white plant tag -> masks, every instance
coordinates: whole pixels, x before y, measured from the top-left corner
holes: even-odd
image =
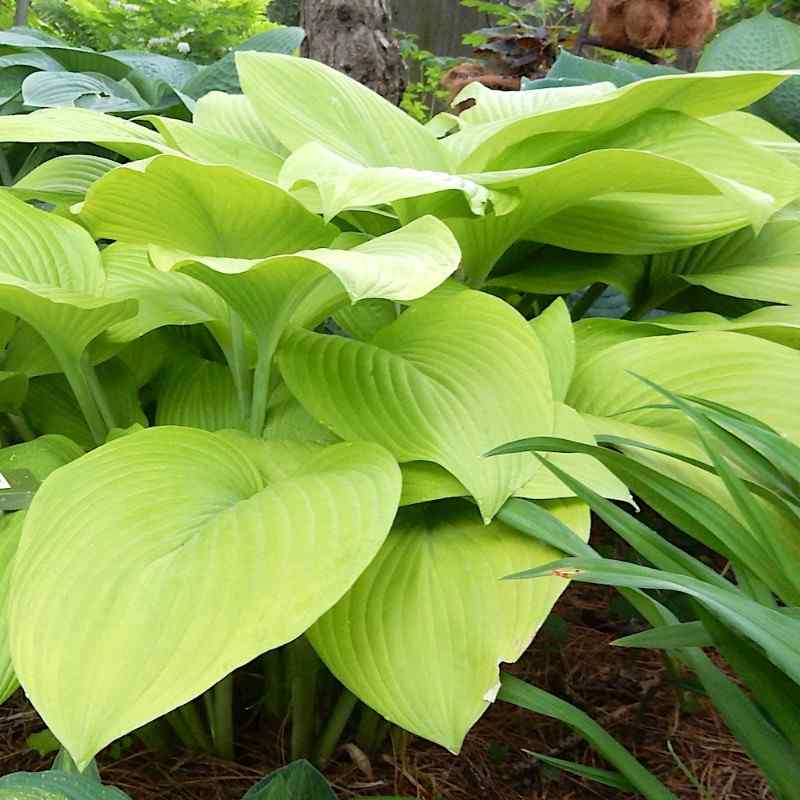
[[[0,489],[10,489],[11,487],[10,483],[8,481],[2,473],[0,473]]]

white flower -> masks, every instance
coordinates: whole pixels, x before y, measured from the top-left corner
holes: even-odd
[[[188,55],[191,51],[191,47],[189,43],[185,41],[182,41],[177,44],[177,49],[180,54],[184,55]]]

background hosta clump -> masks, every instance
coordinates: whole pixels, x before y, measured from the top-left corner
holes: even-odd
[[[498,579],[554,560],[567,531],[570,555],[585,555],[590,524],[587,496],[627,501],[635,479],[593,458],[596,434],[625,436],[694,460],[676,467],[691,490],[714,498],[735,520],[743,516],[712,471],[695,427],[665,406],[657,389],[633,375],[758,416],[789,439],[797,438],[798,250],[796,145],[768,124],[740,112],[782,84],[784,72],[663,75],[618,88],[608,83],[507,94],[469,85],[455,101],[475,101],[460,117],[441,115],[425,127],[373,93],[321,64],[284,55],[243,52],[235,56],[243,95],[210,92],[197,100],[192,122],[161,116],[132,121],[79,108],[49,109],[0,120],[0,139],[24,144],[92,141],[126,163],[74,155],[50,159],[0,195],[0,307],[11,321],[2,328],[9,409],[31,435],[66,435],[88,452],[47,477],[26,514],[7,586],[7,665],[81,769],[109,742],[165,715],[180,736],[199,714],[191,700],[203,694],[213,747],[231,754],[231,672],[265,653],[267,707],[293,717],[292,755],[308,754],[320,658],[344,688],[335,709],[352,712],[357,697],[384,718],[455,751],[500,688],[499,663],[518,659],[567,584],[555,574],[530,582]],[[624,293],[627,320],[577,320],[607,283]],[[485,456],[511,440],[553,436],[574,446],[539,457],[526,449],[494,459]],[[789,519],[766,508],[775,537],[789,537]],[[570,311],[561,296],[589,288],[584,301]],[[652,310],[690,312],[637,321]],[[626,448],[640,462],[652,457],[646,449]],[[289,671],[291,698],[278,682]]]

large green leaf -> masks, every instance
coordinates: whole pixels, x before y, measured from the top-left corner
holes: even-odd
[[[60,156],[47,161],[34,169],[9,188],[14,194],[26,200],[35,199],[47,201],[55,204],[80,202],[92,184],[118,164],[110,159],[89,155],[81,154]]]
[[[145,51],[118,50],[105,53],[107,55],[126,64],[149,78],[163,81],[175,88],[181,89],[185,83],[199,71],[200,67],[189,59],[179,59]]]
[[[14,571],[10,616],[13,661],[22,685],[47,724],[82,769],[105,744],[190,700],[260,653],[293,640],[344,594],[380,548],[394,516],[400,491],[400,470],[386,451],[373,444],[343,444],[321,449],[287,477],[268,476],[241,448],[222,436],[186,428],[157,427],[115,439],[53,475],[38,493],[28,513]],[[287,445],[262,444],[264,462],[286,462]]]
[[[294,762],[271,774],[256,784],[247,793],[242,800],[336,800],[333,792],[324,776],[309,763],[303,760]]]
[[[91,187],[81,211],[81,217],[96,238],[109,238],[124,242],[156,245],[202,256],[238,259],[262,259],[277,253],[285,253],[328,244],[336,234],[336,229],[326,225],[277,186],[228,166],[202,164],[180,156],[164,155],[116,168]],[[260,209],[262,214],[252,214],[254,208]]]
[[[433,134],[394,105],[342,73],[316,61],[283,55],[242,52],[235,57],[245,95],[273,134],[288,150],[293,151],[310,142],[318,142],[339,155],[366,166],[379,167],[411,167],[424,170],[447,171],[447,162],[444,152]]]
[[[0,779],[0,800],[129,800],[127,795],[115,788],[102,786],[79,775],[71,775],[58,770],[37,773],[13,773]]]
[[[148,104],[128,81],[114,81],[103,75],[69,72],[36,72],[26,78],[22,85],[23,102],[32,108],[73,107],[90,108],[94,110],[106,112],[142,112],[148,109]]]
[[[800,439],[800,399],[793,387],[800,362],[800,354],[790,348],[754,337],[730,332],[703,331],[676,336],[641,338],[596,351],[577,368],[567,399],[568,403],[582,413],[609,418],[624,413],[621,421],[694,436],[692,426],[683,416],[673,411],[643,407],[661,403],[660,394],[631,374],[636,373],[668,387],[677,394],[689,394],[725,404],[755,416],[791,438]]]
[[[107,277],[103,292],[108,298],[134,300],[138,301],[138,313],[133,317],[113,325],[107,332],[109,342],[125,342],[132,341],[155,329],[168,325],[189,325],[206,322],[220,339],[224,339],[225,322],[228,316],[227,309],[219,297],[207,287],[186,275],[160,272],[150,263],[146,246],[117,242],[102,250],[102,260]]]
[[[452,193],[462,197],[463,213],[481,215],[491,210],[500,213],[510,211],[517,202],[511,194],[490,190],[474,180],[446,173],[390,166],[380,167],[366,166],[339,155],[316,141],[311,141],[291,153],[280,171],[279,184],[288,190],[309,185],[316,189],[313,198],[316,202],[312,210],[323,213],[327,220],[333,219],[343,210],[390,204],[400,200],[426,195]],[[440,195],[439,202],[447,202]]]
[[[557,551],[496,521],[485,527],[476,511],[460,503],[442,507],[423,507],[403,512],[381,550],[345,597],[308,632],[313,645],[336,677],[371,707],[404,728],[458,752],[467,732],[494,699],[500,686],[498,664],[503,661],[513,662],[522,655],[567,583],[557,578],[541,585],[499,582],[506,565],[543,562]],[[585,511],[574,516],[574,507],[570,505],[564,519],[584,540],[588,537],[589,519]]]
[[[733,72],[725,73],[670,75],[642,80],[611,92],[601,92],[572,105],[541,110],[542,101],[538,92],[505,92],[488,89],[479,83],[471,83],[454,99],[455,104],[471,98],[477,103],[461,115],[462,129],[443,141],[458,170],[473,171],[524,166],[515,159],[514,147],[535,136],[550,135],[557,148],[574,147],[580,138],[619,128],[651,110],[674,111],[694,117],[712,116],[745,107],[771,91],[789,76],[788,72]],[[591,87],[577,87],[578,93]]]
[[[0,370],[0,412],[11,411],[19,409],[25,397],[28,387],[28,377],[23,373]]]
[[[74,223],[31,207],[3,192],[0,200],[0,307],[12,312],[37,330],[52,351],[70,383],[96,440],[102,442],[106,428],[112,425],[93,388],[91,368],[81,360],[89,343],[113,324],[134,315],[135,302],[108,299],[101,296],[105,276],[97,247],[87,232]]]
[[[67,142],[92,142],[133,159],[147,157],[170,150],[159,134],[144,126],[130,121],[86,109],[74,108],[42,109],[31,114],[0,117],[0,142],[44,143]]]
[[[554,413],[548,369],[542,350],[521,316],[501,300],[478,292],[464,291],[449,297],[419,301],[367,343],[298,330],[288,333],[279,352],[279,368],[289,388],[313,416],[346,440],[371,440],[383,444],[401,461],[432,461],[450,471],[475,498],[488,521],[509,496],[532,477],[536,465],[528,455],[502,463],[481,457],[491,448],[514,437],[513,432],[553,431]]]
[[[10,656],[8,629],[8,601],[12,568],[23,526],[25,510],[0,515],[0,704],[11,696],[18,686]],[[0,472],[23,469],[31,472],[38,481],[42,481],[54,470],[79,457],[83,451],[71,441],[62,436],[44,436],[32,441],[0,449]]]

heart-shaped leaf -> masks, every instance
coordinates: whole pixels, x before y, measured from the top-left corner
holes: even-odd
[[[485,527],[476,511],[457,501],[447,507],[417,507],[401,514],[380,552],[346,596],[308,632],[313,645],[337,678],[365,702],[391,721],[457,753],[467,732],[494,699],[499,688],[499,662],[518,660],[568,583],[558,577],[534,587],[499,580],[513,564],[545,564],[557,551],[496,521]],[[587,505],[570,500],[554,512],[586,540],[590,525]]]
[[[371,440],[383,444],[402,462],[423,460],[437,463],[455,476],[477,501],[487,522],[514,491],[531,478],[536,464],[529,458],[503,461],[482,458],[488,450],[513,438],[512,431],[552,431],[554,415],[548,368],[539,342],[531,333],[522,317],[502,300],[467,290],[436,301],[427,298],[414,304],[393,323],[380,331],[368,343],[298,330],[288,333],[279,352],[279,368],[290,390],[314,417],[346,440]]]
[[[338,444],[305,458],[294,475],[269,481],[251,458],[224,437],[189,428],[157,427],[117,438],[54,474],[38,492],[29,510],[14,568],[10,614],[13,661],[21,683],[50,728],[82,769],[104,745],[190,700],[257,655],[294,639],[342,596],[378,551],[392,523],[400,491],[400,471],[388,452],[374,444]],[[270,443],[262,443],[268,463]]]

